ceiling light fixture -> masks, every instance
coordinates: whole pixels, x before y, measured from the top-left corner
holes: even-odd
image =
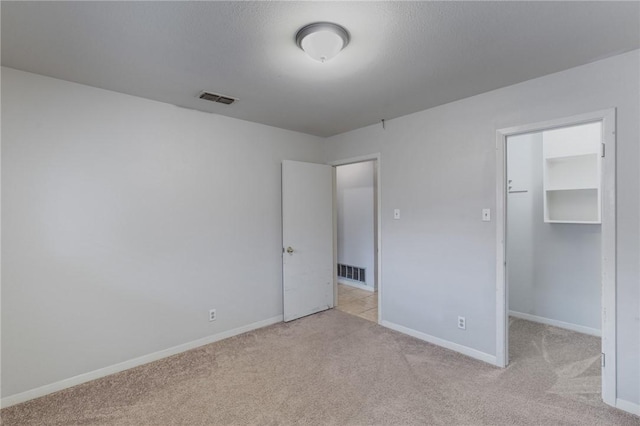
[[[334,57],[349,44],[350,38],[348,31],[341,26],[334,23],[326,22],[317,22],[305,26],[298,31],[296,35],[296,44],[309,55],[313,59],[323,63]]]

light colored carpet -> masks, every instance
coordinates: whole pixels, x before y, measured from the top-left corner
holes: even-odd
[[[387,329],[365,320],[336,310],[332,310],[285,324],[279,324],[232,338],[2,410],[2,424],[7,425],[77,425],[82,424],[151,425],[260,424],[343,425],[409,424],[453,425],[639,425],[640,419],[608,407],[599,401],[598,358],[600,339],[520,320],[512,320],[511,365],[506,369],[500,369]]]

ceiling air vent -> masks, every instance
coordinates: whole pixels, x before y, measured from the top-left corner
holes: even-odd
[[[234,103],[237,99],[221,95],[208,92],[202,92],[199,97],[201,99],[213,102],[221,103],[227,105]]]

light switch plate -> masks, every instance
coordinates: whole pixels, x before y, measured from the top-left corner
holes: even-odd
[[[394,219],[398,220],[399,218],[400,220],[400,209],[394,209]]]
[[[491,221],[491,214],[490,209],[482,209],[482,221],[488,222]]]

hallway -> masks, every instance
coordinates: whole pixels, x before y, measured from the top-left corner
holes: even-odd
[[[336,309],[376,323],[378,322],[378,293],[359,289],[348,285],[338,284],[338,304]]]

